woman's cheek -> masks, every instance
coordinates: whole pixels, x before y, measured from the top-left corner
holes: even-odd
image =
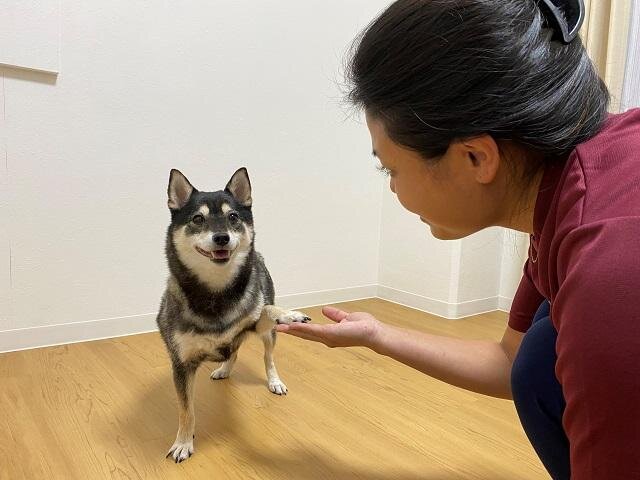
[[[399,187],[395,192],[398,199],[402,206],[407,210],[413,213],[420,215],[421,213],[420,203],[416,201],[416,197],[412,195],[408,195],[406,191]]]

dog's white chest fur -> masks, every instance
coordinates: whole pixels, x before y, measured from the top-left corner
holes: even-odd
[[[202,334],[189,331],[185,332],[175,332],[173,337],[176,345],[179,357],[182,362],[186,362],[204,355],[214,355],[218,348],[230,345],[237,335],[248,328],[258,320],[263,305],[259,305],[251,314],[236,322],[222,334]]]
[[[179,332],[174,335],[174,339],[178,348],[178,353],[182,362],[187,362],[191,359],[200,357],[203,355],[208,355],[212,354],[221,346],[225,344],[222,337],[218,335],[203,335],[190,332]]]

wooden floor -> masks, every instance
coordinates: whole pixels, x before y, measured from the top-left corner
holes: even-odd
[[[163,457],[176,436],[177,413],[168,357],[158,334],[149,334],[0,355],[0,479],[249,479],[432,480],[465,479],[507,480],[548,478],[521,429],[511,402],[492,399],[453,388],[363,349],[331,349],[280,334],[276,351],[276,365],[290,392],[285,398],[272,395],[266,388],[260,341],[251,338],[241,349],[237,366],[229,380],[212,382],[208,377],[213,365],[207,364],[198,371],[196,389],[196,454],[187,462],[177,465]],[[389,323],[440,334],[473,338],[499,338],[506,322],[505,314],[493,313],[458,321],[447,321],[376,299],[341,304],[344,309],[369,311]],[[305,309],[316,321],[322,321],[318,308]]]

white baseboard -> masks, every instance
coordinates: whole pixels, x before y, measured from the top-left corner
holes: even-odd
[[[453,319],[460,319],[484,313],[493,312],[498,310],[499,296],[480,299],[458,303],[454,305],[454,314]]]
[[[385,300],[389,301],[445,318],[450,319],[459,319],[467,317],[497,310],[499,303],[499,297],[492,297],[464,302],[458,303],[452,303],[446,302],[388,287],[383,285],[378,285],[378,297]]]
[[[504,297],[494,297],[455,304],[441,301],[380,285],[369,285],[339,289],[303,293],[276,297],[276,303],[283,307],[293,309],[376,297],[449,319],[458,319],[499,309],[508,312],[512,300]],[[149,332],[158,330],[155,322],[156,312],[139,315],[17,329],[0,331],[0,353],[21,350],[104,339]]]
[[[155,320],[156,313],[146,314],[61,324],[32,327],[0,331],[0,353],[21,350],[65,344],[75,343],[149,332],[157,329]]]
[[[500,311],[509,312],[511,308],[513,302],[513,298],[508,298],[503,296],[499,296],[501,297],[498,297],[498,308]]]
[[[149,332],[157,330],[155,319],[156,313],[139,315],[34,327],[0,331],[0,353],[21,350],[104,339]],[[377,293],[377,285],[367,285],[357,287],[313,292],[277,297],[276,303],[286,308],[302,308],[308,306],[341,302],[374,297]]]
[[[442,301],[396,289],[382,285],[378,285],[378,297],[385,300],[432,314],[446,318],[451,318],[450,313],[450,304]]]

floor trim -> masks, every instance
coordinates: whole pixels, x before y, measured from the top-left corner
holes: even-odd
[[[450,319],[457,319],[497,310],[508,311],[512,300],[504,297],[494,297],[453,304],[380,285],[374,284],[347,288],[303,293],[277,297],[276,303],[286,308],[302,308],[319,305],[351,301],[376,297],[435,315]],[[156,313],[145,314],[61,324],[32,327],[0,331],[0,353],[111,338],[149,332],[157,330],[155,321]]]

